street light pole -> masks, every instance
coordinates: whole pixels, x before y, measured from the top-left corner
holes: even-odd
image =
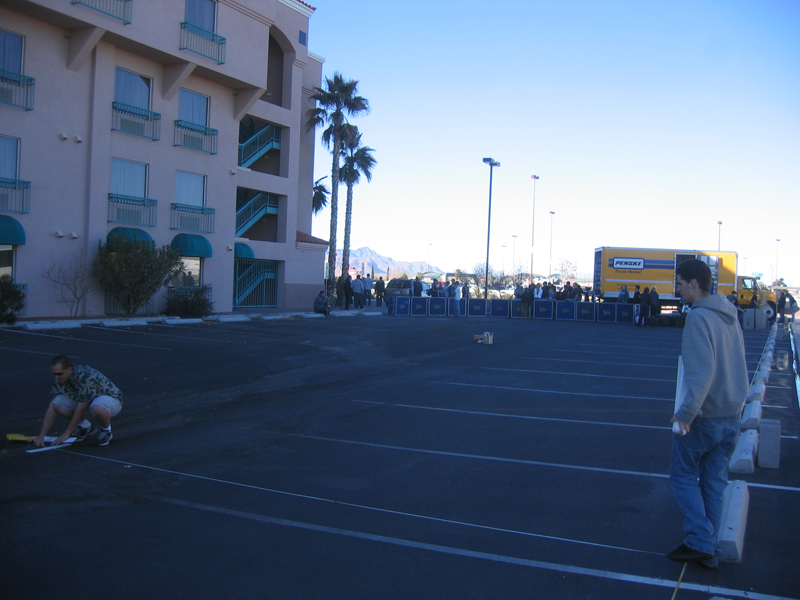
[[[483,163],[490,165],[489,197],[488,206],[487,246],[485,272],[485,299],[488,299],[488,288],[489,266],[489,250],[491,226],[491,208],[492,192],[493,172],[493,168],[501,166],[500,162],[496,161],[492,158],[483,158]]]
[[[776,283],[779,279],[778,268],[778,261],[779,255],[778,257],[779,251],[778,253],[780,239],[776,239],[776,251],[775,272],[775,279]]]
[[[505,253],[506,245],[502,245],[502,275],[503,285],[505,285],[505,269],[504,265],[505,257]]]
[[[553,216],[555,213],[554,211],[550,211],[551,220],[550,239],[550,254],[549,261],[548,278],[551,284],[552,282],[552,249],[553,227]]]
[[[535,224],[535,196],[536,182],[539,178],[536,174],[531,176],[534,182],[533,200],[532,213],[532,225],[531,248],[531,256],[530,273],[530,277],[529,284],[532,285],[533,283],[532,279],[533,269],[534,240]]]
[[[722,221],[718,221],[718,251],[722,250],[721,249],[721,229]]]

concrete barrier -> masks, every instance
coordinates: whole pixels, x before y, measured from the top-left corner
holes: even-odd
[[[749,493],[745,481],[734,480],[729,482],[723,495],[723,510],[720,530],[718,534],[718,539],[722,552],[722,561],[729,562],[741,562],[742,558],[747,517],[749,506]]]
[[[781,430],[781,421],[776,419],[762,419],[759,434],[758,466],[764,468],[779,468],[780,464]]]
[[[756,400],[763,401],[765,390],[765,381],[758,381],[751,386],[749,390],[747,398],[747,402],[751,402]]]
[[[755,469],[755,464],[758,448],[758,431],[751,429],[740,433],[738,440],[729,464],[729,472],[740,473],[753,473]]]
[[[27,331],[43,330],[50,329],[59,329],[80,328],[83,324],[78,321],[50,321],[48,322],[31,322],[23,324],[22,328]]]
[[[105,327],[116,327],[137,326],[141,326],[149,324],[145,319],[112,319],[110,320],[101,320],[99,323],[100,326]]]
[[[205,321],[211,321],[219,323],[246,322],[248,322],[251,320],[250,316],[246,315],[216,315],[204,318]]]
[[[755,429],[758,430],[761,424],[762,406],[762,402],[759,400],[749,402],[745,405],[742,417],[741,430]]]

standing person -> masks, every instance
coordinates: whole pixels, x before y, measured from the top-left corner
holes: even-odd
[[[793,323],[795,322],[795,314],[798,309],[797,303],[792,295],[787,291],[785,294],[785,312],[790,313],[790,322]]]
[[[364,291],[364,298],[366,306],[371,306],[372,298],[372,292],[374,281],[367,273],[363,279]]]
[[[660,315],[661,311],[660,302],[660,298],[655,285],[650,289],[650,297],[651,313],[654,317]]]
[[[385,284],[382,275],[375,284],[375,289],[376,303],[378,307],[381,307],[385,292]]]
[[[350,309],[350,305],[353,297],[353,290],[351,276],[347,275],[344,282],[344,289],[345,307],[346,311]]]
[[[684,515],[684,541],[668,555],[668,559],[680,562],[698,562],[706,568],[716,569],[721,550],[717,540],[720,527],[723,504],[722,496],[727,484],[728,465],[737,440],[740,427],[740,413],[748,392],[748,380],[743,338],[735,307],[721,294],[710,294],[712,276],[709,266],[696,258],[680,263],[677,269],[677,294],[692,307],[686,316],[682,340],[685,397],[671,419],[679,427],[679,433],[673,433],[670,478],[674,495]]]
[[[352,283],[353,296],[356,310],[364,309],[364,286],[363,281],[360,275],[357,275],[357,278]]]
[[[419,277],[416,277],[413,283],[413,296],[417,297],[421,297],[423,288],[420,280]]]
[[[641,295],[640,289],[640,285],[635,285],[635,291],[632,297],[629,301],[632,304],[639,304]]]
[[[455,283],[454,288],[454,292],[456,316],[462,316],[461,304],[462,306],[462,297],[463,291],[461,286]]]
[[[626,284],[621,284],[620,291],[617,298],[617,303],[628,303],[630,297],[628,289]]]
[[[469,297],[469,290],[468,283],[464,282],[461,286],[461,306],[460,310],[461,314],[466,315],[467,301]]]
[[[91,437],[96,445],[103,446],[108,445],[113,436],[111,429],[111,418],[116,416],[122,409],[122,392],[107,378],[99,372],[86,365],[75,366],[66,355],[57,355],[51,362],[51,372],[55,380],[52,387],[52,399],[43,419],[40,435],[34,440],[34,446],[41,447],[45,446],[45,437],[59,415],[70,421],[63,433],[52,442],[54,446],[62,443],[74,433],[78,441]]]
[[[646,320],[650,315],[650,290],[646,286],[640,296],[640,309],[639,320],[638,324],[641,326],[646,326]]]

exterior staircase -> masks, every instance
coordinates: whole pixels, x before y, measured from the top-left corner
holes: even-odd
[[[239,144],[239,156],[238,165],[244,167],[249,167],[270,150],[275,149],[280,149],[281,129],[273,125],[268,124],[244,142]]]

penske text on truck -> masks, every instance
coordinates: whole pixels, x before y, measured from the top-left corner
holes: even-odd
[[[626,285],[632,297],[638,284],[643,292],[645,287],[652,288],[655,284],[662,304],[678,304],[679,298],[675,295],[676,267],[685,260],[698,259],[709,264],[713,278],[713,293],[729,294],[737,288],[737,252],[728,251],[603,247],[595,249],[594,288],[604,301],[615,301],[620,291],[622,285]]]

